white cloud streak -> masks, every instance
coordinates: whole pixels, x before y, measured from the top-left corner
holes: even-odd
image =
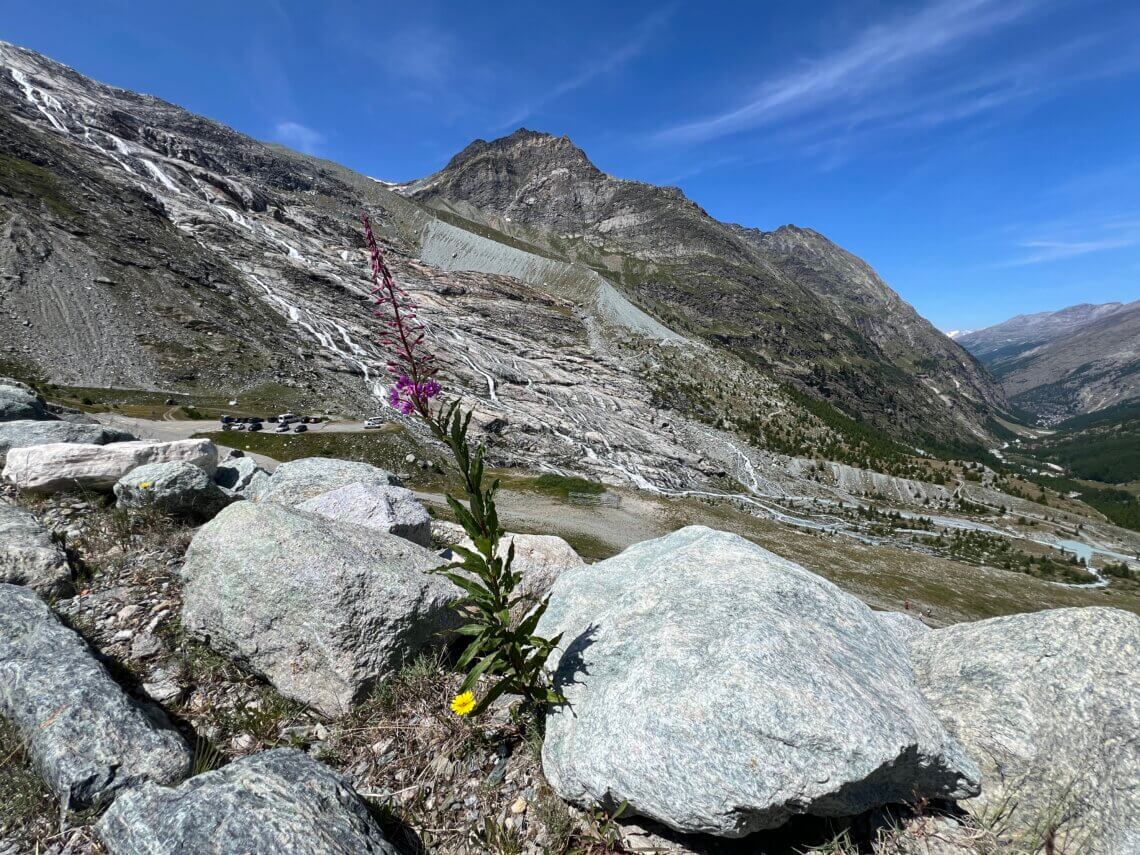
[[[274,131],[274,140],[308,154],[315,154],[326,141],[326,137],[318,131],[300,123],[292,121],[284,121],[276,124]]]
[[[659,9],[641,21],[629,39],[617,48],[603,54],[571,76],[540,95],[532,98],[512,114],[510,118],[501,123],[502,128],[516,125],[545,105],[571,92],[580,89],[598,78],[616,71],[645,53],[676,11],[678,3],[674,2]]]
[[[841,104],[861,103],[894,86],[938,58],[959,50],[1002,27],[1023,18],[1039,4],[1024,0],[940,0],[910,15],[864,29],[850,44],[797,70],[765,81],[739,106],[725,112],[670,127],[655,135],[659,141],[686,143],[701,142],[755,128],[802,117]],[[974,92],[974,103],[961,105],[954,112],[969,114],[988,107],[993,95]],[[894,111],[877,104],[871,111]]]
[[[1037,240],[1021,242],[1020,246],[1024,249],[1032,251],[1027,254],[1003,263],[999,267],[1011,267],[1035,265],[1068,259],[1093,253],[1134,246],[1140,243],[1140,236],[1103,238],[1094,240]]]

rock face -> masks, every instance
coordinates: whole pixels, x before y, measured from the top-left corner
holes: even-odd
[[[431,517],[409,489],[377,483],[356,482],[322,494],[297,505],[298,509],[331,519],[389,533],[427,548],[431,548]]]
[[[552,662],[556,683],[569,702],[548,714],[542,766],[554,791],[574,803],[616,806],[627,800],[630,809],[680,831],[735,837],[781,824],[793,815],[848,816],[885,803],[924,797],[959,798],[978,793],[979,773],[921,697],[903,644],[884,627],[869,608],[827,581],[735,535],[692,526],[665,537],[635,545],[614,558],[563,573],[555,583],[538,633],[564,636]]]
[[[217,449],[209,440],[180,440],[169,442],[117,442],[107,445],[58,443],[11,449],[2,475],[24,491],[49,493],[63,490],[84,489],[103,491],[110,490],[119,479],[137,467],[146,464],[181,460],[196,465],[212,475],[216,467]]]
[[[1042,835],[1051,824],[1057,826],[1055,845],[1057,852],[1119,853],[1140,851],[1140,742],[1140,616],[1110,608],[1068,608],[960,624],[911,639],[910,650],[921,689],[946,726],[982,768],[986,783],[981,796],[966,805],[974,812],[991,816],[1013,809],[1004,824],[1013,839],[1033,851],[1043,844]]]
[[[116,482],[113,489],[120,506],[136,508],[150,507],[174,516],[197,519],[209,519],[235,499],[220,488],[201,467],[181,460],[169,462],[147,464],[135,468]]]
[[[455,625],[458,618],[450,607],[459,589],[430,570],[444,563],[436,555],[402,538],[286,508],[274,503],[239,502],[225,509],[197,532],[185,556],[183,625],[218,651],[242,661],[269,680],[280,692],[332,716],[342,714],[376,682]]]
[[[15,420],[54,420],[55,416],[46,410],[43,400],[28,386],[12,379],[0,377],[0,423]]]
[[[219,464],[214,476],[214,481],[222,490],[231,495],[244,497],[247,493],[256,494],[270,477],[269,473],[251,458],[242,456],[225,460]]]
[[[84,642],[71,630],[63,626],[34,591],[0,583],[0,713],[14,722],[27,744],[46,782],[66,806],[76,809],[107,802],[120,791],[147,781],[175,784],[189,772],[191,751],[158,708],[142,706],[129,698],[92,655]]]
[[[136,440],[135,436],[127,432],[97,424],[86,424],[67,421],[41,421],[24,419],[4,422],[0,422],[0,464],[4,461],[10,448],[31,446],[55,443],[76,443],[100,445],[115,442]]]
[[[276,749],[248,756],[220,769],[195,777],[173,790],[150,784],[121,796],[98,823],[96,831],[111,855],[181,855],[185,853],[211,853],[215,855],[359,855],[398,855],[397,850],[387,842],[364,802],[341,776],[296,749]]]
[[[27,586],[45,596],[65,593],[71,586],[72,578],[66,555],[61,547],[53,541],[50,534],[32,513],[0,500],[0,582]]]
[[[366,463],[330,458],[313,457],[287,462],[280,465],[262,488],[248,495],[253,500],[294,506],[327,492],[355,483],[401,486],[399,479],[387,471]]]

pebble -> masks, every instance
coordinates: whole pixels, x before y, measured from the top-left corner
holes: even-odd
[[[525,812],[528,807],[528,803],[525,798],[520,797],[511,804],[510,809],[513,814],[520,814]]]
[[[138,660],[148,658],[158,654],[163,651],[163,645],[160,639],[147,631],[138,635],[133,639],[130,652],[130,658]]]
[[[131,604],[126,606],[125,606],[118,612],[117,617],[120,622],[126,622],[136,615],[140,610],[140,606],[136,604]]]

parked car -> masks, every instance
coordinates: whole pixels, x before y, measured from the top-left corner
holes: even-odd
[[[292,426],[293,433],[302,433],[308,430],[307,426],[303,423],[297,423]]]
[[[227,424],[231,423],[235,420],[233,416],[227,415],[221,415],[220,420],[223,424]]]
[[[263,427],[262,423],[260,421],[256,421],[249,424],[247,430],[251,432],[261,431]]]
[[[373,417],[366,420],[363,425],[363,429],[374,429],[382,427],[386,423],[384,419],[377,417]]]

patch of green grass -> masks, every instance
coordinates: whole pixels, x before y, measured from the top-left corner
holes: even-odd
[[[26,834],[38,828],[50,829],[58,816],[58,809],[54,798],[32,764],[21,736],[12,724],[0,717],[0,832],[13,831]]]
[[[70,201],[57,179],[50,171],[29,161],[0,153],[0,184],[10,195],[39,201],[59,217],[69,219],[77,217],[79,212]]]
[[[577,476],[568,476],[551,473],[546,473],[533,480],[534,489],[553,495],[568,499],[571,493],[582,493],[590,495],[601,495],[605,490],[605,485]]]

